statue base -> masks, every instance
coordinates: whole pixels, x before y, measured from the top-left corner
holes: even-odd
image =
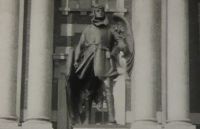
[[[0,122],[0,129],[21,129],[20,125],[19,127],[16,121],[14,120],[7,120],[1,119]]]
[[[151,121],[139,121],[135,122],[132,126],[131,129],[162,129],[161,124],[160,126],[157,122]]]
[[[166,123],[165,129],[196,129],[196,126],[188,122],[171,122],[167,124]]]
[[[52,124],[50,122],[46,121],[35,120],[31,120],[26,122],[25,122],[22,127],[22,129],[53,129]]]

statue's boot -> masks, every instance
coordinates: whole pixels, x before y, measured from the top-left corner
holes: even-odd
[[[114,103],[114,99],[112,91],[112,87],[109,79],[105,84],[105,88],[106,98],[107,103],[108,115],[108,122],[111,123],[115,123],[115,116]]]
[[[89,111],[86,111],[85,114],[85,118],[82,124],[87,125],[89,124],[90,118],[89,120],[90,116],[90,115]]]

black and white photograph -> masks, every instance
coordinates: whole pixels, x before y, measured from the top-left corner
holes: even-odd
[[[200,129],[200,0],[0,0],[0,129]]]

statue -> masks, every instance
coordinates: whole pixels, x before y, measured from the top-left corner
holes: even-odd
[[[70,78],[71,85],[71,98],[72,106],[73,114],[72,116],[76,124],[77,123],[82,123],[89,124],[91,105],[92,107],[92,102],[99,104],[104,96],[106,100],[108,112],[108,123],[113,124],[115,123],[115,113],[113,93],[112,94],[113,81],[118,75],[117,69],[118,55],[121,50],[124,54],[124,56],[127,60],[127,72],[130,73],[133,63],[133,44],[132,40],[128,41],[132,35],[130,37],[128,34],[126,23],[118,16],[113,17],[114,21],[112,25],[110,24],[108,19],[106,15],[104,7],[96,4],[93,8],[92,14],[93,16],[91,25],[88,25],[82,33],[80,40],[75,50],[74,68]]]

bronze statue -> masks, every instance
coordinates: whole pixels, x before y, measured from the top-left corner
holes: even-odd
[[[79,102],[73,106],[78,108],[74,110],[75,118],[77,123],[89,123],[89,116],[91,108],[92,101],[99,103],[102,98],[104,92],[106,100],[108,112],[108,123],[115,123],[115,114],[113,92],[112,94],[113,81],[118,75],[117,69],[118,53],[123,50],[124,56],[127,60],[127,71],[129,74],[132,67],[133,61],[133,50],[128,43],[128,36],[126,33],[127,31],[125,27],[117,22],[111,25],[106,15],[104,7],[99,5],[95,5],[92,12],[93,16],[91,25],[88,25],[82,33],[80,40],[75,50],[74,71],[74,78],[79,79],[79,83],[73,85],[79,85],[79,87],[75,88],[71,85],[72,91],[77,91],[72,96],[73,101]],[[81,113],[86,112],[82,121],[81,119]],[[78,97],[80,99],[74,99]]]

